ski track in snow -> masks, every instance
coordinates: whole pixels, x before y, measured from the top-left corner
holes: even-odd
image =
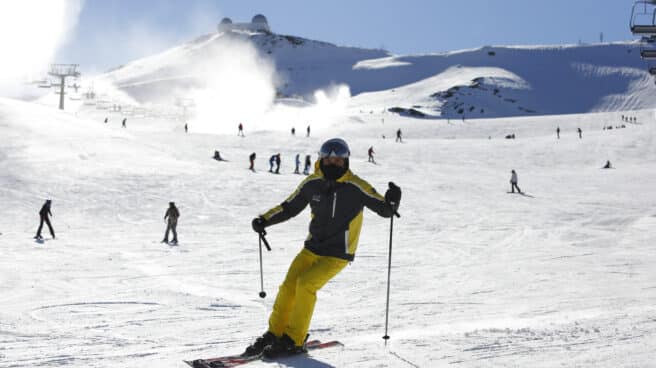
[[[391,179],[403,188],[402,217],[395,222],[389,333],[392,338],[386,348],[383,343],[389,221],[366,210],[357,259],[320,292],[310,332],[313,338],[341,341],[346,345],[275,363],[255,362],[249,366],[336,367],[641,366],[653,365],[656,342],[656,197],[652,188],[656,180],[656,123],[652,111],[637,111],[641,124],[614,131],[601,131],[603,124],[618,122],[622,112],[471,121],[466,124],[415,120],[379,113],[345,117],[334,125],[332,135],[346,137],[353,152],[352,169],[383,193]],[[129,133],[101,125],[99,117],[78,118],[26,104],[0,99],[0,128],[13,138],[0,141],[0,198],[4,216],[0,216],[0,367],[68,366],[91,367],[183,367],[181,360],[240,352],[255,336],[263,333],[277,287],[307,234],[308,210],[286,223],[271,228],[268,237],[274,251],[264,253],[266,301],[260,300],[257,238],[250,228],[250,218],[283,201],[304,177],[292,174],[294,153],[313,154],[327,135],[305,138],[270,131],[242,138],[157,131],[156,120],[131,118]],[[32,238],[38,224],[37,212],[45,197],[53,198],[53,222],[58,238],[38,245]],[[174,247],[159,243],[165,229],[163,217],[168,201],[175,201],[182,214],[178,228],[181,245]],[[283,175],[257,175],[246,170],[251,151],[257,151],[256,170],[264,170],[269,153],[282,152]],[[510,169],[518,170],[520,187],[535,198],[507,194]],[[402,126],[406,142],[402,145],[378,137],[391,135]],[[365,164],[366,150],[373,143],[380,166]],[[218,163],[208,157],[218,147],[230,161]],[[58,134],[56,126],[84,125],[84,133],[64,129]],[[599,170],[607,158],[617,169]],[[518,132],[516,141],[501,138],[510,131]],[[574,134],[578,125],[584,129],[584,140]],[[119,134],[130,134],[130,139],[106,139]],[[561,126],[561,140],[555,140],[555,126]]]

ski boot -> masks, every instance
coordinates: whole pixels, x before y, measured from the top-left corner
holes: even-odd
[[[274,343],[264,348],[262,354],[265,359],[270,359],[270,360],[282,357],[307,353],[307,350],[304,341],[304,344],[300,346],[296,346],[295,342],[285,333],[281,338],[276,339]],[[307,342],[307,336],[306,339]]]
[[[244,357],[252,356],[256,356],[262,354],[263,350],[267,347],[274,343],[278,338],[271,332],[268,331],[260,337],[258,337],[252,345],[248,346],[242,355]]]

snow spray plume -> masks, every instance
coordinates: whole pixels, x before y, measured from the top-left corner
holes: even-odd
[[[0,1],[0,44],[3,48],[2,57],[0,61],[0,96],[9,97],[27,97],[31,94],[36,94],[34,86],[26,85],[25,82],[45,75],[56,51],[65,41],[69,34],[74,29],[83,4],[82,0],[22,0],[18,1]]]
[[[190,127],[191,131],[217,134],[222,133],[236,133],[236,128],[239,123],[244,123],[246,130],[254,130],[262,128],[265,123],[264,116],[271,107],[275,98],[277,77],[273,63],[261,56],[253,45],[236,37],[224,35],[215,40],[215,44],[207,54],[196,59],[190,67],[197,79],[201,84],[198,88],[191,90],[188,95],[195,103],[195,118],[191,122]]]
[[[281,82],[272,60],[260,54],[252,43],[238,35],[223,35],[216,38],[210,51],[200,57],[195,58],[190,67],[200,87],[187,92],[177,91],[182,95],[186,95],[195,102],[195,116],[189,125],[191,130],[196,132],[220,134],[236,134],[236,128],[239,123],[243,123],[246,131],[269,130],[289,131],[293,126],[300,130],[308,123],[318,132],[335,122],[335,117],[343,114],[350,98],[350,91],[347,85],[334,85],[314,93],[314,104],[308,104],[303,107],[280,103],[275,105],[276,88]]]
[[[285,101],[277,104],[267,112],[265,118],[268,130],[274,130],[289,131],[293,126],[300,132],[304,131],[306,125],[311,125],[313,132],[320,133],[326,128],[329,128],[335,124],[340,122],[345,115],[346,108],[351,97],[348,85],[340,85],[334,85],[327,88],[314,91],[312,102],[292,101]]]

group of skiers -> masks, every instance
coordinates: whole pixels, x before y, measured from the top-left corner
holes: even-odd
[[[310,137],[311,129],[309,124],[306,129],[306,137]],[[292,127],[291,130],[291,135],[294,136],[296,135],[296,131],[295,127]]]
[[[126,128],[127,126],[126,127],[127,118],[124,118],[122,121],[121,126],[122,124],[122,128]],[[107,117],[104,119],[104,123],[107,124],[109,121],[108,117]]]
[[[269,161],[269,172],[272,173],[279,174],[281,166],[281,153],[277,153],[270,156]],[[309,175],[311,168],[312,164],[311,155],[306,155],[305,157],[303,175]],[[295,158],[295,167],[294,174],[300,174],[301,155],[296,153]],[[254,162],[256,157],[256,153],[254,151],[249,157],[250,166],[249,167],[250,171],[255,171]]]
[[[624,122],[632,123],[636,123],[637,122],[637,118],[635,116],[631,117],[629,116],[621,115],[621,120]]]
[[[243,123],[239,123],[238,128],[238,136],[245,137],[244,132],[244,127]],[[306,137],[310,137],[311,132],[311,128],[309,124],[306,129]],[[296,135],[296,131],[295,127],[292,127],[291,130],[291,135],[294,136]],[[185,131],[186,129],[186,124],[185,126]]]
[[[281,163],[282,161],[280,152],[270,156],[269,161],[269,172],[271,173],[280,174]],[[302,174],[309,175],[312,167],[312,160],[311,155],[305,155]],[[295,154],[295,167],[294,174],[301,174],[300,168],[301,166],[301,154]],[[252,152],[249,156],[249,170],[255,172],[255,160],[257,156],[255,152]],[[373,145],[368,150],[368,162],[375,163]],[[218,150],[215,150],[212,159],[219,161],[228,161],[223,158]]]
[[[262,237],[266,234],[266,228],[286,221],[297,215],[309,205],[311,212],[308,235],[301,250],[294,258],[280,287],[270,314],[266,331],[244,350],[243,356],[263,356],[271,359],[307,352],[305,347],[317,297],[317,292],[344,269],[355,257],[362,224],[364,206],[383,217],[389,218],[398,213],[401,197],[401,189],[391,181],[383,197],[366,181],[353,173],[349,166],[350,148],[343,139],[334,138],[326,141],[321,145],[313,174],[308,175],[312,161],[310,155],[306,155],[304,173],[309,176],[303,179],[294,192],[280,204],[258,215],[251,222],[252,229]],[[163,217],[167,225],[163,242],[173,245],[178,243],[177,226],[180,213],[174,202],[170,202]],[[40,222],[35,238],[41,239],[42,226],[46,223],[53,238],[55,234],[50,221],[52,201],[48,199],[39,212]],[[523,194],[518,185],[518,175],[513,168],[510,179],[511,193],[517,192]],[[276,163],[276,174],[280,169],[280,152],[270,157],[270,173]],[[296,154],[296,173],[300,173],[300,154]],[[255,152],[250,155],[250,169],[254,170]],[[373,162],[373,146],[368,149],[369,162]],[[220,153],[215,150],[215,158],[220,159]],[[169,243],[169,233],[174,236]],[[400,132],[396,136],[400,141]]]
[[[177,234],[177,221],[180,216],[180,214],[174,202],[169,202],[169,207],[165,213],[164,218],[167,224],[167,226],[163,242],[175,245],[178,243]],[[41,233],[44,223],[47,225],[52,238],[55,239],[55,232],[51,223],[50,218],[52,216],[52,199],[47,199],[39,211],[40,222],[35,236],[33,237],[38,241],[42,241],[43,237]],[[173,233],[173,240],[169,243],[169,231]]]
[[[577,132],[580,139],[582,139],[582,130],[579,126],[577,129]],[[561,130],[559,126],[556,129],[557,139],[560,139],[560,134]]]

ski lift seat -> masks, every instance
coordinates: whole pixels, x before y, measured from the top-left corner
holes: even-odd
[[[643,59],[656,59],[656,49],[644,49],[640,51],[640,54]]]
[[[634,34],[655,35],[656,35],[656,25],[635,25],[631,27],[631,32]]]

